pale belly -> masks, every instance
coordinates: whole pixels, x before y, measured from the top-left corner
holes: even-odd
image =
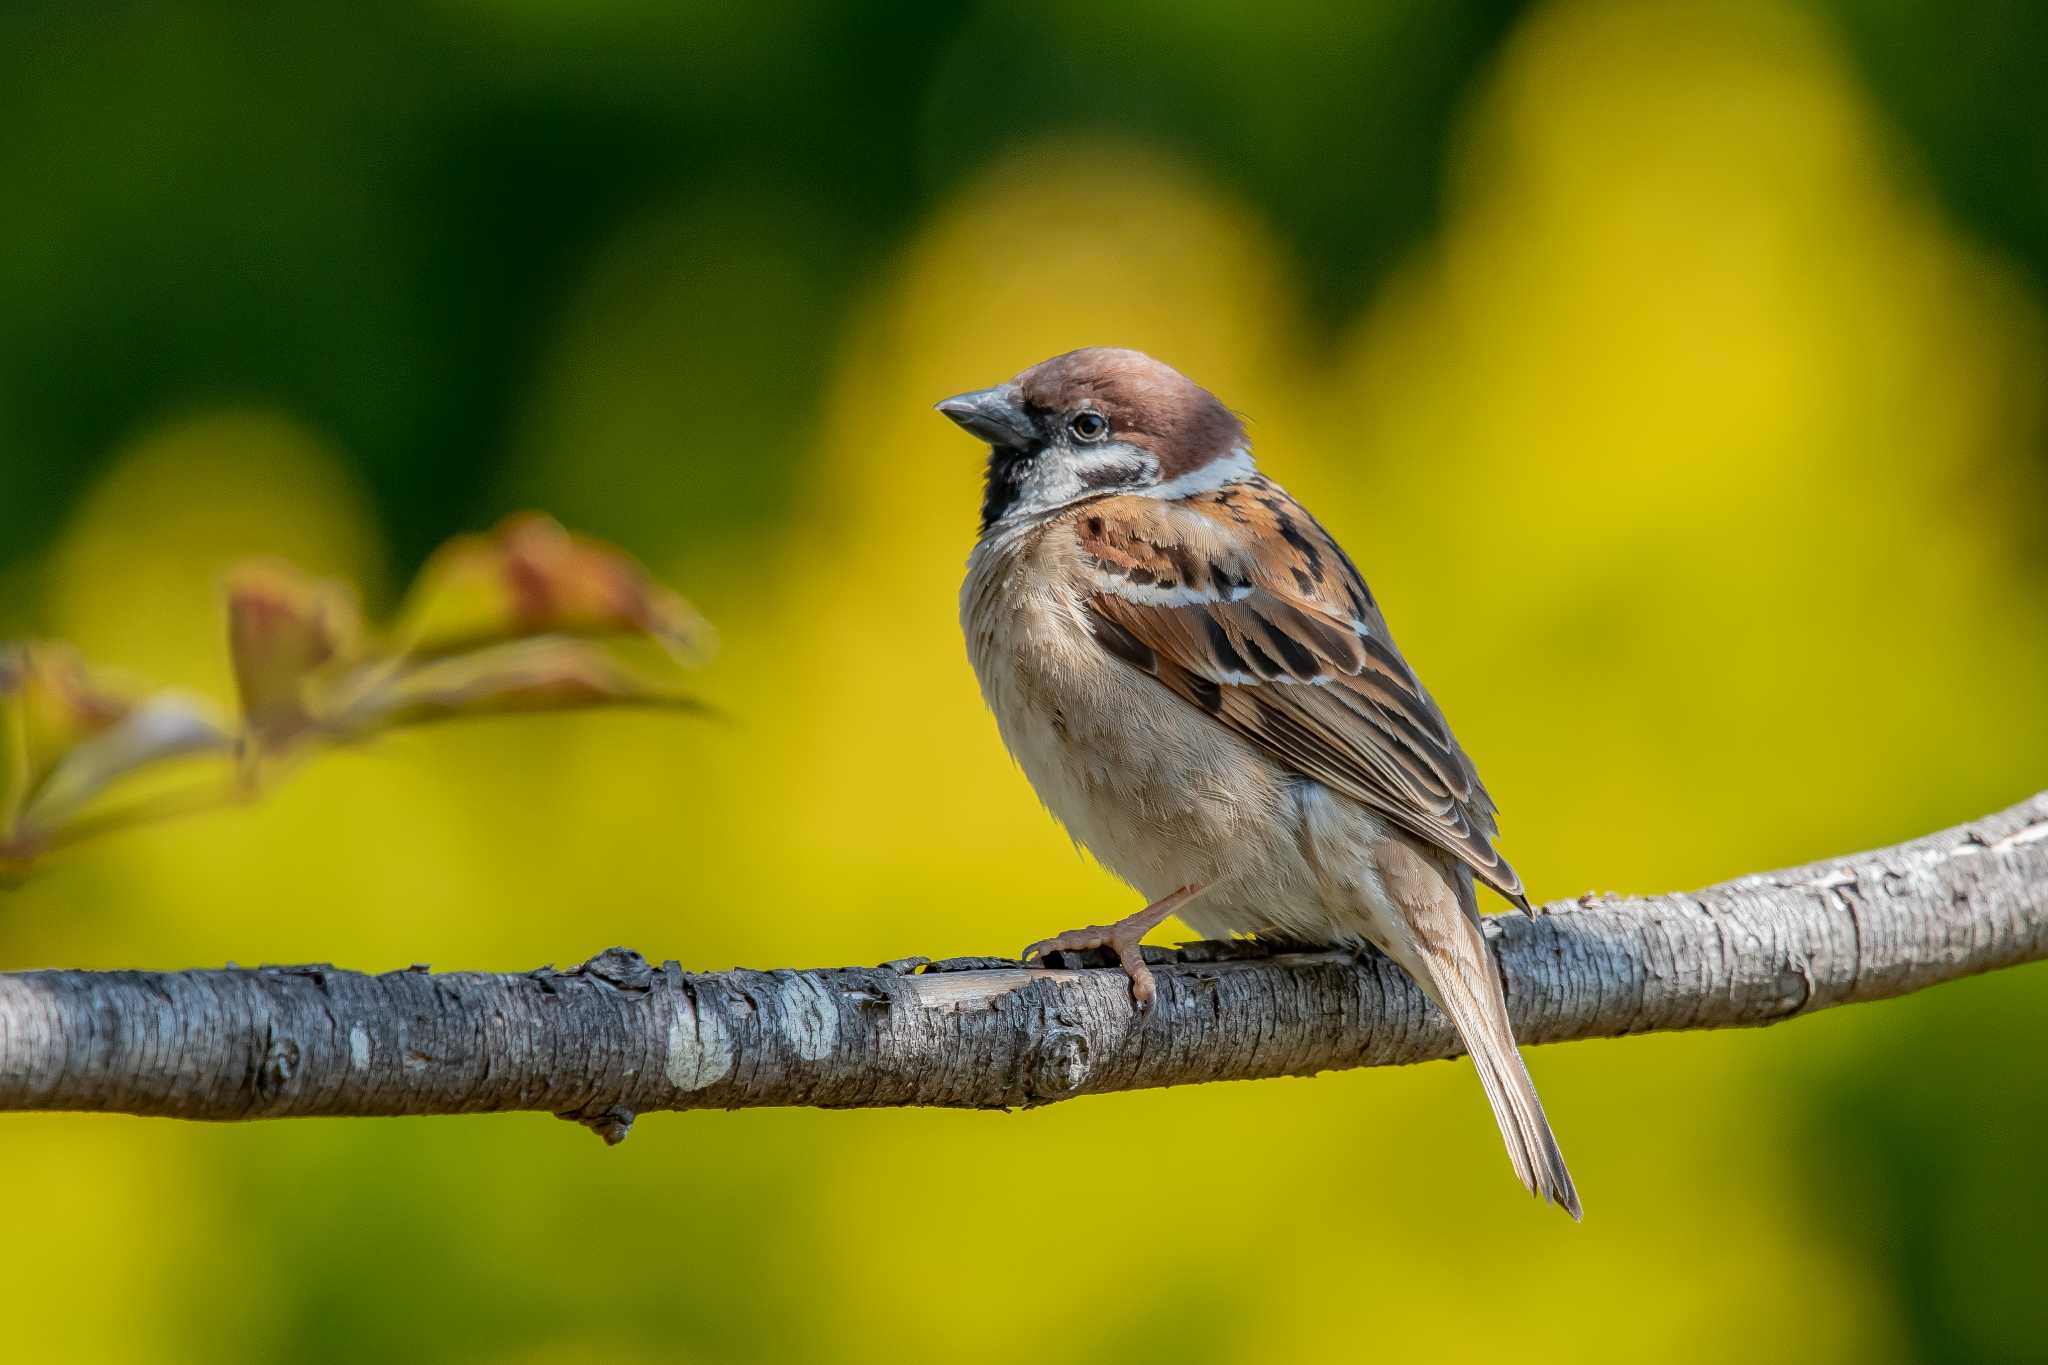
[[[1310,941],[1378,941],[1384,932],[1377,874],[1361,864],[1362,852],[1381,826],[1369,813],[1285,769],[1145,675],[1102,652],[1045,575],[1022,576],[1041,587],[1021,593],[1009,565],[975,564],[963,595],[963,619],[973,666],[1006,745],[1043,801],[1079,843],[1151,902],[1188,885],[1210,888],[1180,916],[1199,933],[1210,937],[1275,930]]]

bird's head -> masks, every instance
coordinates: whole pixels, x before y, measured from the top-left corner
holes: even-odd
[[[1068,352],[1031,367],[1004,384],[943,399],[935,408],[991,447],[982,512],[982,531],[1032,518],[1087,499],[1117,494],[1181,497],[1248,475],[1253,468],[1241,421],[1213,395],[1167,365],[1135,350],[1089,348]]]

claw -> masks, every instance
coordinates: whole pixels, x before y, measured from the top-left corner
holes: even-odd
[[[1029,962],[1035,958],[1041,960],[1055,952],[1080,952],[1099,947],[1116,946],[1112,927],[1088,926],[1083,928],[1068,931],[1050,938],[1033,943],[1023,950],[1022,960]]]
[[[1149,1014],[1155,1005],[1157,993],[1156,979],[1149,968],[1140,963],[1135,969],[1126,964],[1124,969],[1130,981],[1135,1010],[1140,1016]]]

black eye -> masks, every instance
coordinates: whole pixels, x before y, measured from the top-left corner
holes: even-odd
[[[1070,423],[1070,428],[1079,440],[1092,442],[1100,439],[1108,433],[1108,422],[1099,414],[1092,411],[1084,411],[1074,417]]]

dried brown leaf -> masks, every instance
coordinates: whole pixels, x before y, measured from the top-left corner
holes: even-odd
[[[694,657],[709,640],[709,628],[681,596],[655,582],[634,558],[603,542],[571,534],[551,518],[529,513],[510,518],[489,534],[458,537],[437,551],[424,567],[401,614],[398,638],[402,652],[416,658],[437,658],[506,641],[542,635],[644,635],[659,642],[681,661]]]
[[[353,593],[344,584],[310,577],[286,562],[267,560],[238,565],[228,580],[227,606],[230,655],[244,726],[254,747],[275,749],[316,724],[320,714],[314,695],[319,683],[335,679],[358,655],[362,627]]]

